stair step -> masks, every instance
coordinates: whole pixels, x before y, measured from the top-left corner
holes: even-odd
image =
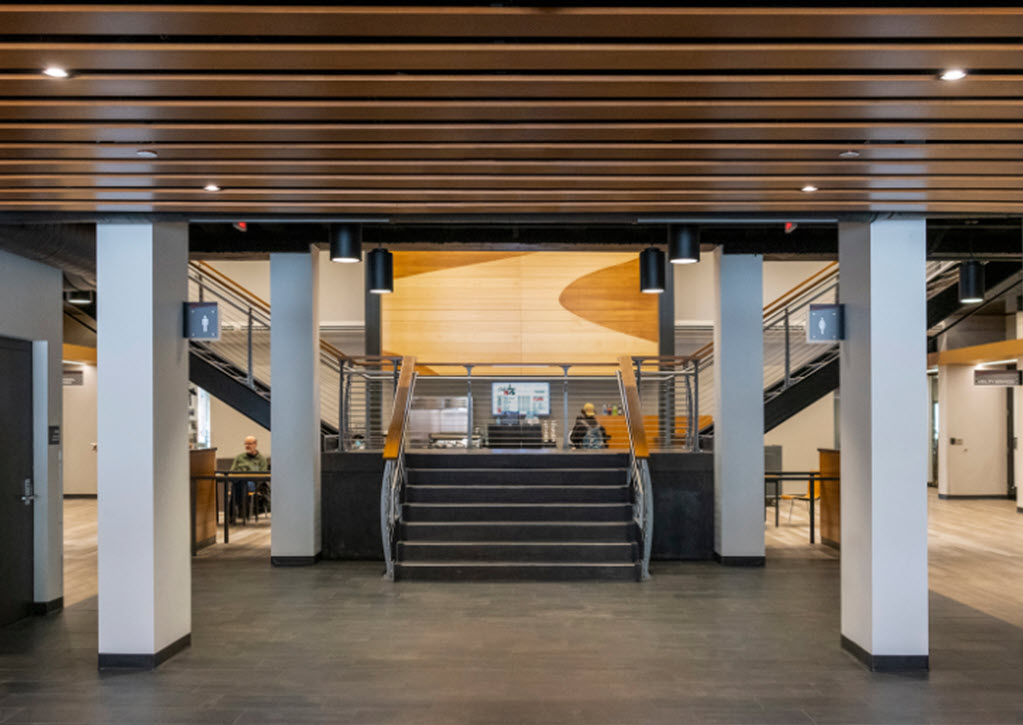
[[[619,452],[561,451],[544,450],[513,452],[496,452],[485,450],[451,452],[410,452],[405,455],[406,468],[484,468],[499,469],[564,468],[577,469],[600,468],[627,468],[629,464],[628,454]]]
[[[395,580],[451,581],[567,581],[590,580],[623,580],[634,581],[639,579],[639,565],[630,563],[538,562],[533,563],[513,562],[484,562],[464,561],[439,563],[415,562],[398,562],[395,566]]]
[[[402,562],[452,562],[475,561],[533,563],[541,562],[632,563],[636,561],[636,544],[625,542],[612,543],[602,542],[465,542],[461,541],[441,542],[403,542],[398,543],[398,559]]]
[[[492,522],[488,523],[416,522],[403,522],[400,526],[400,539],[404,542],[423,542],[428,541],[449,542],[453,541],[528,542],[583,542],[628,543],[636,541],[637,534],[634,522],[593,522],[551,521],[547,522]]]
[[[624,503],[629,501],[629,487],[625,485],[609,486],[555,486],[471,485],[451,486],[431,485],[425,486],[411,485],[406,487],[406,500],[411,503]]]
[[[459,522],[466,523],[499,522],[630,522],[633,515],[633,506],[628,503],[410,503],[403,505],[402,517],[405,522]]]
[[[606,468],[587,468],[582,470],[571,468],[530,468],[524,469],[502,468],[407,468],[408,484],[413,485],[563,485],[567,486],[584,485],[624,485],[628,479],[628,472],[626,468],[608,467]]]

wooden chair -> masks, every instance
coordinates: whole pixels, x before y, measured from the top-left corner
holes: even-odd
[[[816,479],[820,476],[820,471],[812,471],[808,479],[807,486],[807,492],[804,494],[780,494],[779,499],[790,501],[790,509],[788,519],[790,524],[795,501],[803,501],[807,502],[809,506],[813,506],[820,497],[820,481]]]

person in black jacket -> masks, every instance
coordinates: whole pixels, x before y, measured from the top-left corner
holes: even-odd
[[[575,421],[570,437],[570,441],[575,448],[606,448],[610,437],[603,426],[598,422],[595,416],[595,406],[591,403],[585,403]]]

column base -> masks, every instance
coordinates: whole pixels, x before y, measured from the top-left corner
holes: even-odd
[[[322,552],[318,552],[312,556],[271,556],[271,565],[279,567],[289,567],[308,566],[316,564],[321,558]]]
[[[969,495],[956,495],[940,494],[939,492],[938,497],[941,500],[988,500],[993,499],[1002,500],[1014,498],[1006,494]]]
[[[64,600],[62,596],[58,598],[44,602],[32,602],[32,614],[38,616],[44,616],[61,611],[64,606]]]
[[[857,644],[843,635],[841,639],[841,647],[865,665],[873,672],[894,672],[925,671],[929,670],[929,655],[874,655],[868,652]]]
[[[98,660],[99,670],[118,669],[152,670],[176,654],[190,646],[191,635],[188,634],[153,654],[121,654],[99,653]]]
[[[715,551],[713,555],[715,561],[725,566],[746,567],[763,567],[766,563],[766,556],[723,556]]]

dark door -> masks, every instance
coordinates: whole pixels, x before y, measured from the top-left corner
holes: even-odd
[[[0,625],[7,624],[30,614],[33,598],[33,520],[32,477],[33,473],[32,394],[32,343],[0,337]]]

